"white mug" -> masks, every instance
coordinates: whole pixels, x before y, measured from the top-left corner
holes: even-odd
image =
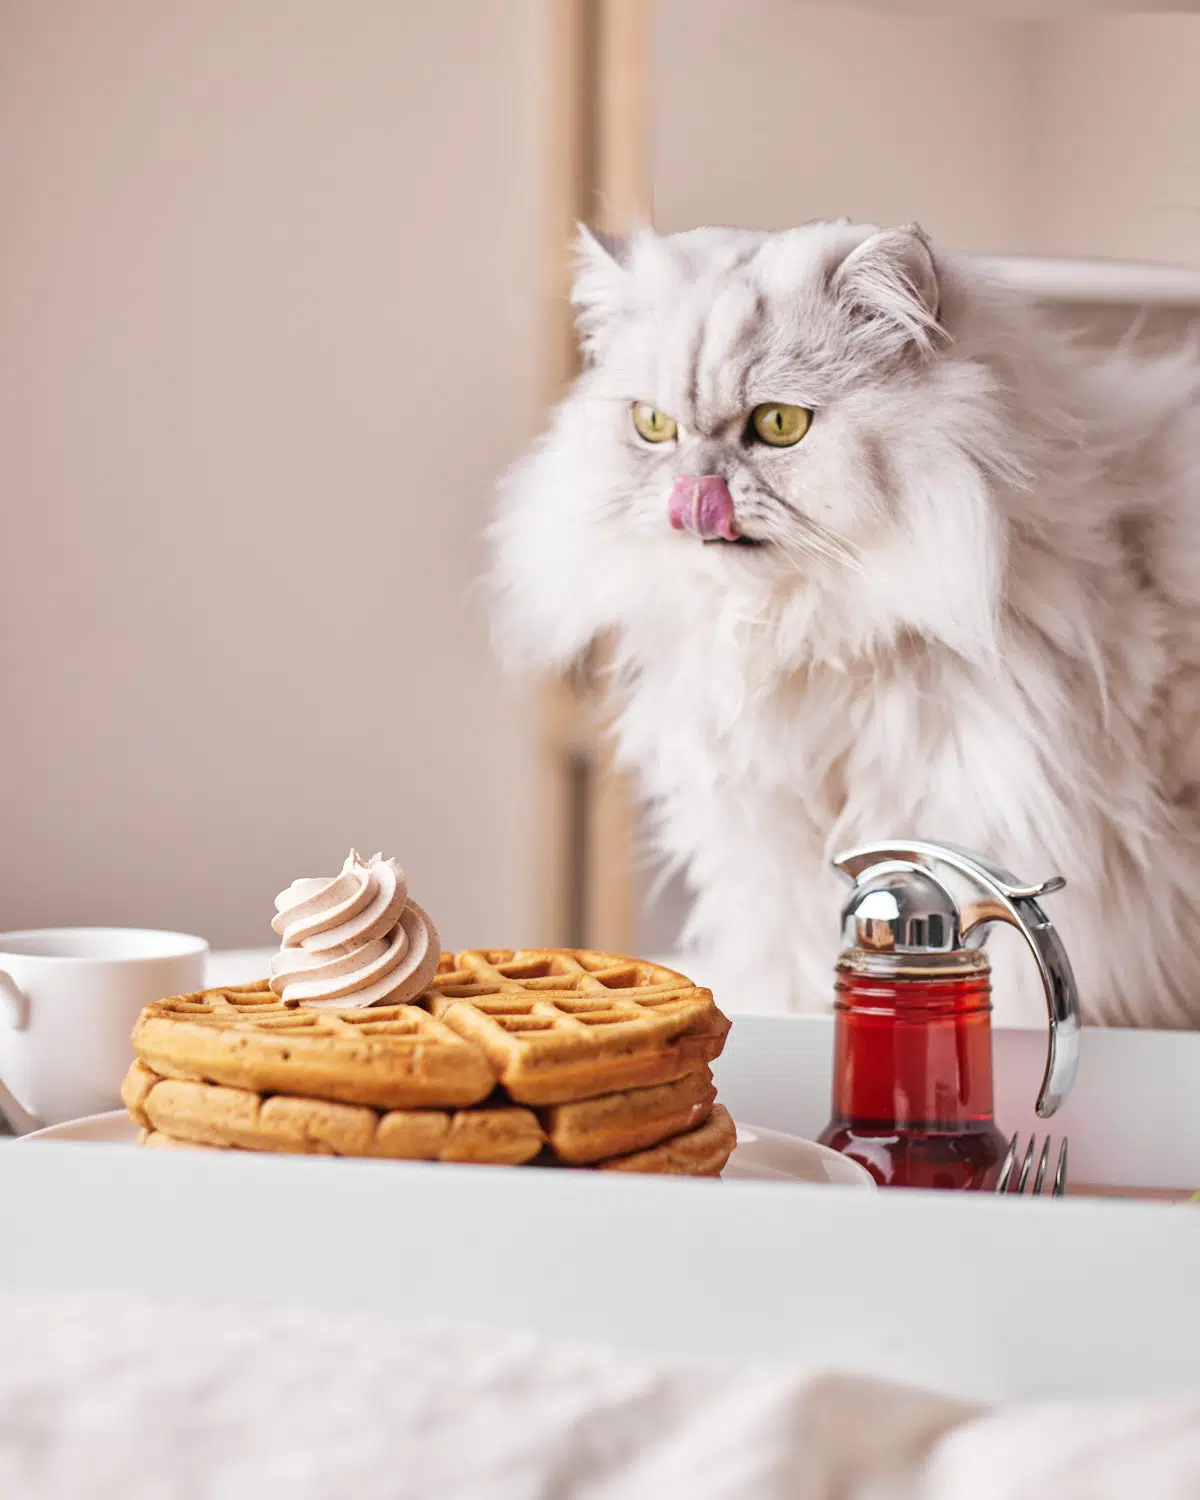
[[[208,944],[199,937],[174,932],[112,928],[51,928],[0,933],[0,1111],[18,1133],[82,1116],[121,1108],[120,1085],[133,1056],[130,1036],[135,1019],[143,1006],[162,998],[203,988]]]

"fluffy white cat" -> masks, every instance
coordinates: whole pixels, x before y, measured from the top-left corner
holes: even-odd
[[[1183,1026],[1200,1024],[1200,371],[1192,352],[1153,360],[1097,356],[1075,347],[1027,300],[988,281],[970,261],[935,250],[916,226],[882,231],[841,221],[770,234],[713,228],[660,237],[646,230],[611,248],[583,234],[574,292],[586,366],[541,441],[506,480],[493,532],[498,634],[510,657],[543,668],[566,667],[602,635],[614,640],[613,700],[619,757],[635,774],[663,854],[683,868],[695,899],[685,939],[732,1008],[828,1008],[842,886],[827,859],[850,843],[904,835],[946,839],[979,850],[1029,880],[1062,873],[1069,887],[1046,903],[1073,960],[1088,1021]],[[996,1012],[1012,1022],[1045,1018],[1032,964],[1001,953]]]

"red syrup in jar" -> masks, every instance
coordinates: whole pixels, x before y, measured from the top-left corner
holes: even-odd
[[[838,964],[832,1119],[819,1140],[864,1165],[880,1185],[946,1189],[987,1189],[993,1187],[1008,1146],[993,1122],[989,967],[982,953],[962,950],[941,960],[925,958],[919,968],[903,968],[878,960],[865,966],[842,959]]]

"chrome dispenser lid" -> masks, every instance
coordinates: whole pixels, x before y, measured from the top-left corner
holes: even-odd
[[[886,860],[868,867],[857,881],[842,913],[842,936],[844,947],[868,952],[913,955],[954,952],[962,947],[958,906],[951,891],[933,873],[901,860]]]
[[[843,941],[847,947],[875,953],[933,954],[983,946],[989,922],[1001,921],[1018,929],[1030,949],[1042,980],[1050,1019],[1049,1053],[1037,1104],[1038,1116],[1052,1116],[1070,1091],[1077,1071],[1080,1040],[1079,1002],[1074,976],[1060,938],[1038,904],[1038,898],[1062,889],[1066,881],[1056,876],[1033,886],[1022,882],[1001,867],[957,846],[930,841],[892,840],[845,851],[832,864],[855,883],[842,914]],[[949,873],[967,882],[973,899],[959,904],[945,879]]]

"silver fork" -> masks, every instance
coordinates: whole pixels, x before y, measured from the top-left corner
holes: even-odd
[[[1025,1194],[1036,1149],[1036,1134],[1031,1136],[1014,1181],[1014,1172],[1017,1167],[1019,1133],[1013,1133],[1005,1156],[995,1190],[998,1194],[1006,1193]],[[1063,1137],[1052,1182],[1049,1186],[1050,1196],[1062,1197],[1066,1190],[1068,1155],[1068,1139]],[[1043,1144],[1031,1189],[1031,1195],[1042,1195],[1046,1186],[1046,1175],[1051,1149],[1051,1141],[1048,1134]]]

